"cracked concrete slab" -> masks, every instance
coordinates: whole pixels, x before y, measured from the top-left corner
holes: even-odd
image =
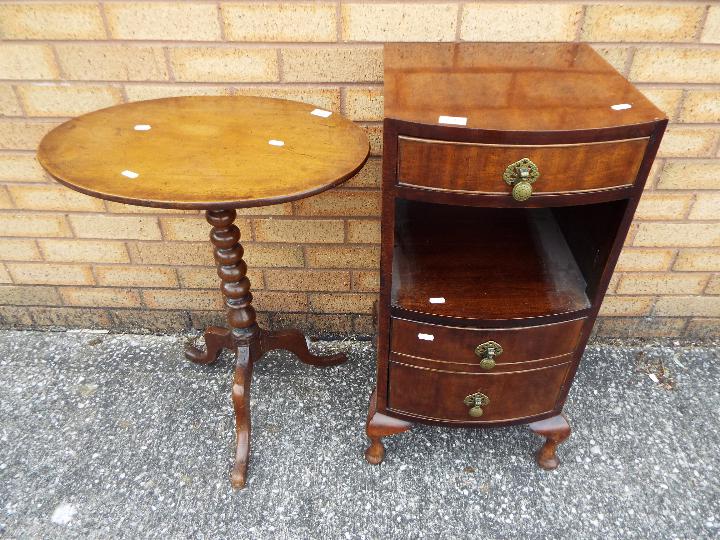
[[[472,430],[422,426],[387,440],[387,460],[380,466],[367,465],[361,456],[365,445],[363,424],[374,376],[374,352],[369,342],[321,342],[313,345],[315,351],[347,350],[351,360],[343,366],[321,369],[303,365],[288,353],[273,352],[255,367],[252,401],[253,440],[248,489],[232,492],[228,479],[234,441],[233,416],[230,398],[232,359],[227,353],[216,366],[196,366],[182,359],[183,336],[120,335],[86,332],[0,332],[0,538],[549,538],[708,538],[720,536],[720,384],[719,345],[695,346],[667,341],[593,343],[588,349],[565,409],[575,432],[559,451],[563,464],[553,473],[538,469],[531,458],[541,441],[524,427]]]

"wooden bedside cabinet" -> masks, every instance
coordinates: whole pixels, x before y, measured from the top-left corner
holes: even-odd
[[[377,389],[372,396],[367,424],[368,446],[366,460],[378,464],[384,457],[383,437],[408,430],[414,422],[470,427],[489,427],[524,423],[547,440],[538,453],[538,463],[545,468],[557,467],[556,446],[570,434],[570,428],[561,412],[667,123],[666,116],[586,44],[465,43],[461,44],[390,44],[385,46],[385,93],[381,283],[378,317]]]

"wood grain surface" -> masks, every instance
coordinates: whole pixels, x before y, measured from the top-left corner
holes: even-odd
[[[552,411],[555,406],[569,363],[539,369],[504,373],[461,373],[416,367],[392,361],[390,361],[389,408],[424,418],[454,422],[484,423],[528,418]],[[469,415],[469,408],[463,401],[465,397],[476,392],[481,392],[489,397],[490,403],[483,408],[484,413],[479,419]]]
[[[410,319],[415,312],[443,317],[470,320],[490,320],[525,319],[578,312],[591,306],[585,292],[586,283],[564,238],[549,209],[497,209],[453,206],[401,201],[396,212],[394,262],[392,278],[392,306],[406,310]]]
[[[481,360],[475,353],[475,347],[490,340],[498,342],[504,351],[495,360],[497,364],[495,369],[501,369],[508,364],[521,363],[573,352],[585,320],[581,319],[546,325],[515,328],[475,329],[430,324],[401,319],[393,318],[391,330],[391,351],[429,359],[477,366]]]
[[[399,141],[399,162],[398,183],[403,184],[452,191],[480,193],[504,193],[509,196],[513,188],[502,179],[507,166],[523,158],[528,158],[538,166],[540,176],[532,185],[534,195],[546,193],[591,191],[633,185],[648,142],[647,138],[589,144],[553,145],[547,146],[525,145],[499,145],[456,143],[401,137]]]
[[[198,96],[170,98],[130,103],[93,112],[68,121],[54,129],[42,141],[37,152],[40,163],[57,180],[78,191],[101,198],[129,204],[169,208],[223,209],[268,205],[301,198],[323,191],[352,177],[363,165],[369,155],[369,141],[361,128],[333,111],[327,118],[313,113],[315,106],[293,101],[257,97],[223,96]]]
[[[509,132],[519,130],[547,131],[592,129],[643,123],[662,119],[666,116],[588,45],[583,43],[405,43],[385,45],[384,57],[384,105],[386,118],[430,125],[453,125],[441,122],[441,115],[465,119],[462,128],[499,130]]]

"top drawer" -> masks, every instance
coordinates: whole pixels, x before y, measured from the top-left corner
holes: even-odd
[[[532,184],[532,191],[536,194],[591,191],[632,185],[637,175],[649,138],[643,138],[593,143],[537,146],[464,143],[400,137],[398,143],[398,182],[403,185],[447,191],[496,194],[510,194],[512,187],[502,177],[508,166],[524,158],[530,159],[538,168],[539,176]]]

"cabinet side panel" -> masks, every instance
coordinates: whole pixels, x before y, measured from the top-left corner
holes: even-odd
[[[626,238],[641,196],[668,122],[664,119],[656,123],[645,153],[631,196],[628,201],[616,235],[597,285],[591,297],[592,308],[582,332],[573,364],[566,377],[556,407],[556,411],[560,411],[565,401],[593,327],[596,318]]]
[[[392,279],[392,265],[395,219],[395,189],[397,170],[397,152],[398,144],[397,129],[393,121],[386,119],[384,123],[383,132],[382,196],[380,292],[378,308],[377,367],[377,412],[385,413],[387,406],[389,344],[390,334],[390,310]]]

